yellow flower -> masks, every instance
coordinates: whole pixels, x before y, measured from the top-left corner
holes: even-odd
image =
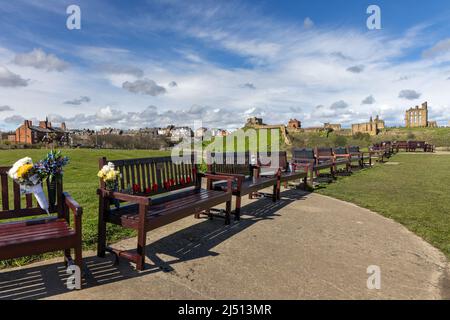
[[[31,164],[26,164],[20,167],[19,168],[17,172],[17,176],[18,178],[22,178],[28,174],[29,172],[33,167],[33,165]]]
[[[116,171],[112,170],[110,171],[106,174],[105,179],[107,181],[111,181],[116,179],[117,173]]]

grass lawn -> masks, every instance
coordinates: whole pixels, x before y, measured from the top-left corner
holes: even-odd
[[[98,158],[105,156],[110,159],[117,159],[141,157],[164,156],[171,153],[160,151],[136,150],[102,150],[76,149],[74,150],[63,150],[63,153],[70,158],[70,164],[65,168],[64,189],[70,193],[76,201],[78,201],[84,210],[83,221],[83,243],[85,249],[92,249],[96,246],[97,236],[98,196],[95,194],[98,187],[98,179],[96,175],[98,170]],[[30,156],[35,162],[46,155],[47,150],[38,150],[31,149],[27,150],[0,150],[0,166],[11,165],[17,160],[26,156]],[[108,225],[108,237],[109,241],[115,241],[133,235],[132,231]],[[5,262],[0,261],[0,267],[7,265],[20,265],[37,259],[39,257],[27,257],[16,260]]]
[[[319,193],[354,203],[358,205],[372,210],[397,221],[442,251],[450,259],[450,193],[449,189],[450,179],[450,155],[416,154],[399,154],[392,157],[389,162],[398,164],[388,164],[378,165],[373,168],[358,172],[349,177],[341,178],[336,182],[318,191]]]

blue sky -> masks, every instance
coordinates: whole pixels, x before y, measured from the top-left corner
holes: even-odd
[[[446,126],[449,119],[450,95],[446,90],[450,84],[450,5],[445,1],[328,1],[182,1],[168,0],[146,1],[18,1],[1,2],[0,10],[0,130],[13,129],[26,118],[36,120],[47,115],[55,122],[66,121],[70,127],[136,127],[192,124],[194,120],[202,119],[206,126],[232,129],[241,126],[248,116],[261,116],[269,123],[285,123],[291,118],[298,118],[306,126],[316,126],[326,122],[338,122],[347,126],[379,114],[390,125],[402,124],[404,110],[428,100],[431,107],[431,118]],[[81,30],[67,30],[66,25],[66,7],[72,3],[81,7]],[[381,8],[382,30],[368,30],[366,8],[374,3]]]

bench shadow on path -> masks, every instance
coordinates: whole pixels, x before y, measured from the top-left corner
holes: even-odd
[[[241,210],[242,216],[240,222],[232,222],[230,226],[225,226],[222,219],[215,218],[212,222],[207,217],[200,222],[171,234],[154,242],[149,242],[146,248],[147,256],[151,263],[146,263],[146,269],[141,272],[136,271],[133,265],[121,258],[119,265],[115,264],[114,256],[110,255],[103,259],[95,256],[88,257],[83,260],[85,267],[85,274],[82,285],[83,289],[93,287],[159,272],[169,272],[174,271],[173,265],[180,262],[198,259],[209,256],[216,256],[220,253],[212,251],[214,247],[262,220],[271,220],[280,215],[279,210],[293,202],[304,199],[308,193],[298,189],[287,189],[281,193],[281,200],[274,203],[270,198],[263,198],[246,205]],[[40,299],[69,292],[66,283],[68,276],[64,264],[62,262],[11,271],[0,272],[0,300]],[[159,254],[169,258],[161,259]]]

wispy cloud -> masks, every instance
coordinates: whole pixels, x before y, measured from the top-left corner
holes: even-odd
[[[37,69],[42,69],[48,71],[58,71],[60,72],[65,70],[69,67],[68,63],[60,59],[53,54],[46,54],[43,50],[39,48],[40,49],[35,49],[28,53],[17,54],[14,59],[14,64],[21,66],[26,66],[33,67]]]
[[[369,96],[368,96],[364,99],[363,99],[361,103],[367,105],[374,104],[376,102],[375,98],[371,95]]]
[[[82,96],[82,97],[70,100],[64,102],[64,104],[71,105],[76,105],[78,106],[84,103],[87,103],[91,101],[91,99],[90,98],[86,96]]]
[[[401,98],[409,100],[415,100],[421,97],[421,93],[418,92],[414,90],[405,89],[407,90],[401,90],[399,93],[398,97]]]
[[[26,87],[28,84],[29,80],[24,79],[19,75],[12,72],[8,69],[5,67],[0,66],[0,87]]]
[[[13,111],[13,108],[9,107],[11,106],[5,105],[4,106],[0,106],[0,112]]]
[[[131,82],[127,81],[123,83],[122,87],[126,90],[133,93],[144,94],[152,96],[157,96],[166,93],[167,91],[164,87],[157,85],[155,81],[148,79],[145,79],[141,80],[137,80],[133,82]]]

